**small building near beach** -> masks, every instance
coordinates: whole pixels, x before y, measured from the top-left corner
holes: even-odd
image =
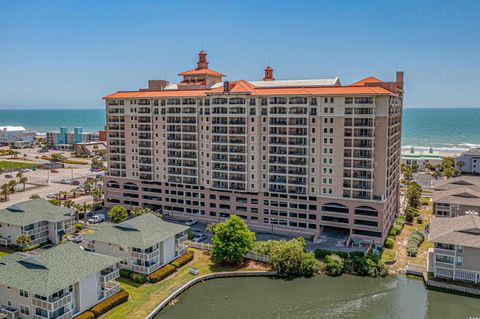
[[[434,166],[438,165],[442,163],[443,157],[440,153],[434,151],[431,147],[428,152],[426,151],[415,151],[414,146],[410,150],[406,151],[402,151],[401,156],[401,163],[409,166],[416,165],[418,168],[418,170],[423,170],[427,164]]]
[[[474,148],[467,151],[463,152],[460,156],[455,159],[455,165],[458,170],[462,172],[476,174],[480,174],[480,148]]]

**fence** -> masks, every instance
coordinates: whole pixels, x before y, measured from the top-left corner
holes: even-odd
[[[193,242],[191,241],[186,241],[186,244],[190,247],[199,249],[204,250],[211,250],[213,249],[213,245],[204,243]],[[268,262],[268,258],[266,255],[260,254],[253,252],[251,252],[244,255],[245,258],[257,261],[266,262]]]
[[[246,271],[244,272],[226,272],[214,273],[205,275],[195,278],[184,285],[178,289],[160,303],[145,319],[152,319],[165,307],[173,300],[185,291],[196,284],[211,279],[220,278],[243,277],[277,276],[277,272],[258,271],[254,271],[250,272]],[[194,244],[199,244],[198,242]],[[207,245],[206,243],[202,245]]]

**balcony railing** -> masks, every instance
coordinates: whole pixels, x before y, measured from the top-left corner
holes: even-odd
[[[101,273],[100,274],[102,282],[104,285],[109,282],[114,280],[119,277],[119,270],[117,269],[108,269],[101,271]]]
[[[160,248],[159,250],[158,248],[150,253],[149,253],[131,252],[131,257],[137,259],[147,260],[147,261],[152,259],[155,257],[159,256]]]
[[[51,299],[51,301],[42,300],[34,297],[32,297],[32,304],[37,307],[45,309],[51,311],[55,311],[55,310],[71,303],[72,299],[72,295],[69,293],[67,294],[62,296],[54,299]]]
[[[20,312],[20,310],[11,306],[2,306],[1,309],[1,313],[5,314],[7,319],[15,319],[19,318]]]
[[[48,317],[41,316],[36,314],[33,314],[33,319],[71,319],[73,316],[73,310],[71,310],[67,312],[60,315],[54,315],[56,316],[51,315]]]
[[[161,267],[161,263],[159,262],[151,266],[147,267],[139,265],[132,265],[132,271],[144,274],[150,274],[155,271],[159,269]]]

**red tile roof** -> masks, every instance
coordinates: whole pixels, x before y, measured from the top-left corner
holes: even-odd
[[[382,81],[372,76],[370,77],[368,77],[352,84],[349,86],[365,86],[367,82],[368,83],[371,83],[382,82]]]
[[[180,76],[191,75],[208,75],[221,76],[225,76],[225,75],[219,72],[209,69],[191,69],[193,70],[186,71],[179,74]]]

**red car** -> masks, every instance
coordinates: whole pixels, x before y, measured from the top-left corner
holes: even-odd
[[[59,171],[54,169],[53,169],[49,172],[54,173],[59,173]]]

